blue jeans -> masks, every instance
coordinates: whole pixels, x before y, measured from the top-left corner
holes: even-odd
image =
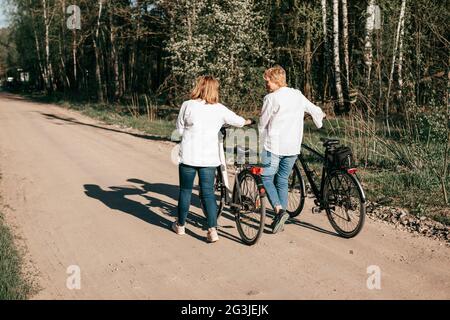
[[[215,200],[214,185],[216,167],[197,167],[180,164],[179,167],[179,176],[180,186],[178,206],[178,224],[184,226],[189,210],[194,180],[197,173],[199,174],[200,194],[200,199],[206,212],[208,225],[209,228],[217,227],[217,204]]]
[[[263,150],[262,155],[262,163],[263,167],[262,180],[270,202],[275,211],[275,206],[280,206],[285,210],[287,209],[288,201],[288,179],[297,158],[297,155],[291,156],[280,156],[272,153],[266,150]]]

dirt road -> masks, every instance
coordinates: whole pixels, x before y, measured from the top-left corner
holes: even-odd
[[[396,230],[385,224],[368,220],[361,234],[356,239],[346,240],[336,236],[324,215],[312,215],[309,202],[300,218],[287,225],[284,232],[278,235],[264,234],[257,246],[247,247],[240,242],[234,222],[226,218],[221,220],[221,240],[215,244],[206,244],[198,198],[194,199],[187,236],[176,236],[169,228],[176,210],[178,175],[170,155],[173,144],[131,134],[119,129],[101,124],[77,113],[54,106],[28,102],[16,96],[0,94],[0,194],[6,219],[26,247],[26,259],[42,289],[34,298],[39,299],[256,299],[417,299],[425,298],[450,299],[450,249],[441,243]],[[80,266],[81,290],[68,290],[66,283],[68,277],[67,268],[72,265]],[[367,285],[368,266],[379,266],[381,273],[381,288],[370,290]]]

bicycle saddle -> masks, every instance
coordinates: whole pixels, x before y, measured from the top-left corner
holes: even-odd
[[[332,139],[323,138],[319,139],[323,142],[323,146],[326,147],[334,146],[335,145],[339,145],[340,141],[337,139]]]

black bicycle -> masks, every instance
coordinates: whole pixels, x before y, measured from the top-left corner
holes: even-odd
[[[248,245],[254,245],[259,239],[264,229],[266,212],[264,199],[266,194],[261,177],[262,169],[254,165],[246,164],[242,156],[245,157],[249,155],[251,151],[237,147],[234,150],[234,155],[237,155],[233,164],[235,178],[232,190],[228,179],[227,163],[225,158],[224,143],[227,126],[221,129],[222,138],[219,143],[220,156],[222,164],[217,168],[215,180],[215,191],[218,210],[217,214],[219,219],[223,211],[225,205],[228,205],[233,213],[239,234],[243,242]]]
[[[302,211],[307,193],[315,197],[314,204],[313,213],[319,213],[325,210],[328,218],[332,226],[341,237],[348,238],[355,237],[361,230],[364,224],[366,209],[365,205],[366,201],[365,195],[360,182],[356,174],[357,169],[353,167],[352,154],[350,148],[344,146],[340,146],[340,141],[335,139],[321,139],[325,148],[325,155],[302,143],[302,153],[298,156],[298,160],[294,166],[289,178],[289,204],[287,211],[292,218],[298,216]],[[300,162],[301,166],[309,184],[306,187],[298,162]],[[316,170],[322,170],[320,181],[318,181]]]

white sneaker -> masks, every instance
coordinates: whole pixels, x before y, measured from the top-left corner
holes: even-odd
[[[180,235],[184,235],[185,233],[185,226],[182,226],[178,225],[177,221],[174,221],[172,225],[172,229],[176,234]]]
[[[211,228],[208,230],[207,237],[207,241],[211,243],[213,243],[219,240],[219,235],[218,237],[217,229],[215,228]]]

